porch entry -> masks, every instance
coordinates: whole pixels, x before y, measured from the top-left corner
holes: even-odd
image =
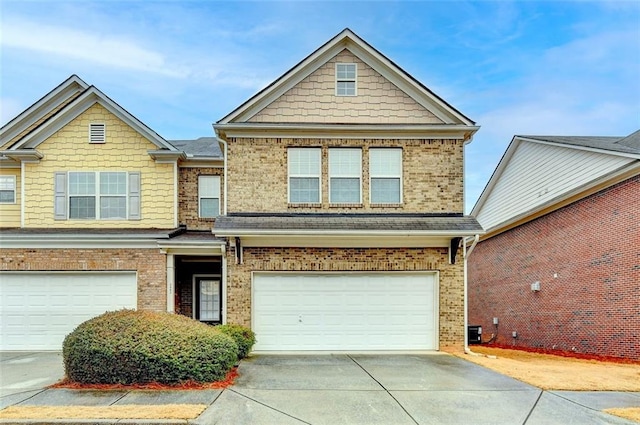
[[[175,292],[176,296],[175,303],[176,313],[184,315],[209,324],[222,324],[224,303],[222,283],[222,258],[213,256],[176,256],[175,263],[176,285]]]

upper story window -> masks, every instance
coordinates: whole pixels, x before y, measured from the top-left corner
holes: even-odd
[[[0,176],[0,204],[14,204],[16,201],[16,176]]]
[[[329,202],[334,204],[338,203],[359,204],[362,202],[361,191],[361,174],[362,166],[361,155],[362,151],[358,148],[329,148]]]
[[[89,143],[106,143],[106,125],[103,123],[91,123],[89,126]]]
[[[356,89],[357,69],[357,65],[353,63],[336,63],[336,96],[356,96],[357,92]]]
[[[84,171],[82,172],[55,172],[55,203],[54,210],[55,218],[60,220],[73,219],[82,219],[86,220],[127,219],[140,219],[140,172],[104,172]]]
[[[372,148],[369,152],[370,195],[370,202],[373,204],[397,204],[401,203],[402,183],[402,149],[398,148]]]
[[[289,203],[320,203],[320,196],[321,192],[320,188],[321,172],[321,148],[288,148]]]
[[[199,212],[199,218],[214,218],[220,215],[220,176],[206,176],[202,175],[198,177],[198,190]]]

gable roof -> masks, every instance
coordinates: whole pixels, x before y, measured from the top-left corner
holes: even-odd
[[[269,85],[217,122],[217,124],[224,124],[245,122],[316,70],[343,50],[346,49],[373,68],[424,107],[432,112],[446,124],[452,124],[474,126],[475,122],[467,117],[414,78],[377,50],[350,30],[346,28]]]
[[[626,137],[556,136],[514,136],[471,212],[487,230],[486,238],[552,211],[640,173],[640,147],[634,146],[640,138],[640,130]]]
[[[3,153],[15,151],[33,150],[41,143],[57,131],[95,104],[99,104],[135,130],[161,150],[178,151],[175,147],[99,90],[94,86],[89,86],[75,74],[66,80],[2,128],[0,135],[3,145],[6,149]]]

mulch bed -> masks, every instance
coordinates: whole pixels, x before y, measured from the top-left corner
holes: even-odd
[[[610,362],[624,364],[640,364],[640,361],[636,361],[631,359],[609,356],[580,353],[572,351],[555,350],[549,349],[528,347],[520,346],[522,347],[512,345],[491,343],[492,344],[485,344],[479,345],[480,347],[495,348],[511,350],[516,350],[540,354],[545,354],[563,357],[587,360],[593,360],[605,362]],[[473,344],[471,348],[473,351]]]
[[[239,375],[237,371],[237,367],[234,367],[227,375],[224,380],[210,383],[203,383],[192,381],[187,381],[175,384],[164,384],[156,382],[152,382],[143,384],[91,384],[72,382],[66,378],[59,382],[48,387],[49,388],[77,389],[88,390],[194,390],[217,389],[224,389],[234,384],[235,380]]]

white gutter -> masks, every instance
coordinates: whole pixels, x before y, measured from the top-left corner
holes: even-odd
[[[306,230],[300,229],[296,230],[280,229],[259,230],[257,229],[251,230],[233,229],[227,230],[219,228],[215,235],[222,237],[250,237],[273,236],[341,236],[350,235],[355,236],[359,235],[364,236],[404,236],[408,237],[417,236],[459,237],[471,237],[470,232],[417,230],[407,231],[381,230],[328,230],[320,229]]]
[[[468,288],[467,265],[467,260],[477,244],[479,240],[479,234],[477,234],[472,238],[474,238],[472,244],[468,250],[466,246],[468,240],[465,236],[462,241],[463,248],[464,268],[463,272],[464,288],[464,353],[472,355],[479,355],[471,351],[468,345]]]
[[[226,215],[227,213],[228,184],[227,165],[228,160],[227,159],[227,142],[218,136],[216,140],[224,145],[223,157],[224,163],[223,161],[224,187],[223,213],[222,215]]]

